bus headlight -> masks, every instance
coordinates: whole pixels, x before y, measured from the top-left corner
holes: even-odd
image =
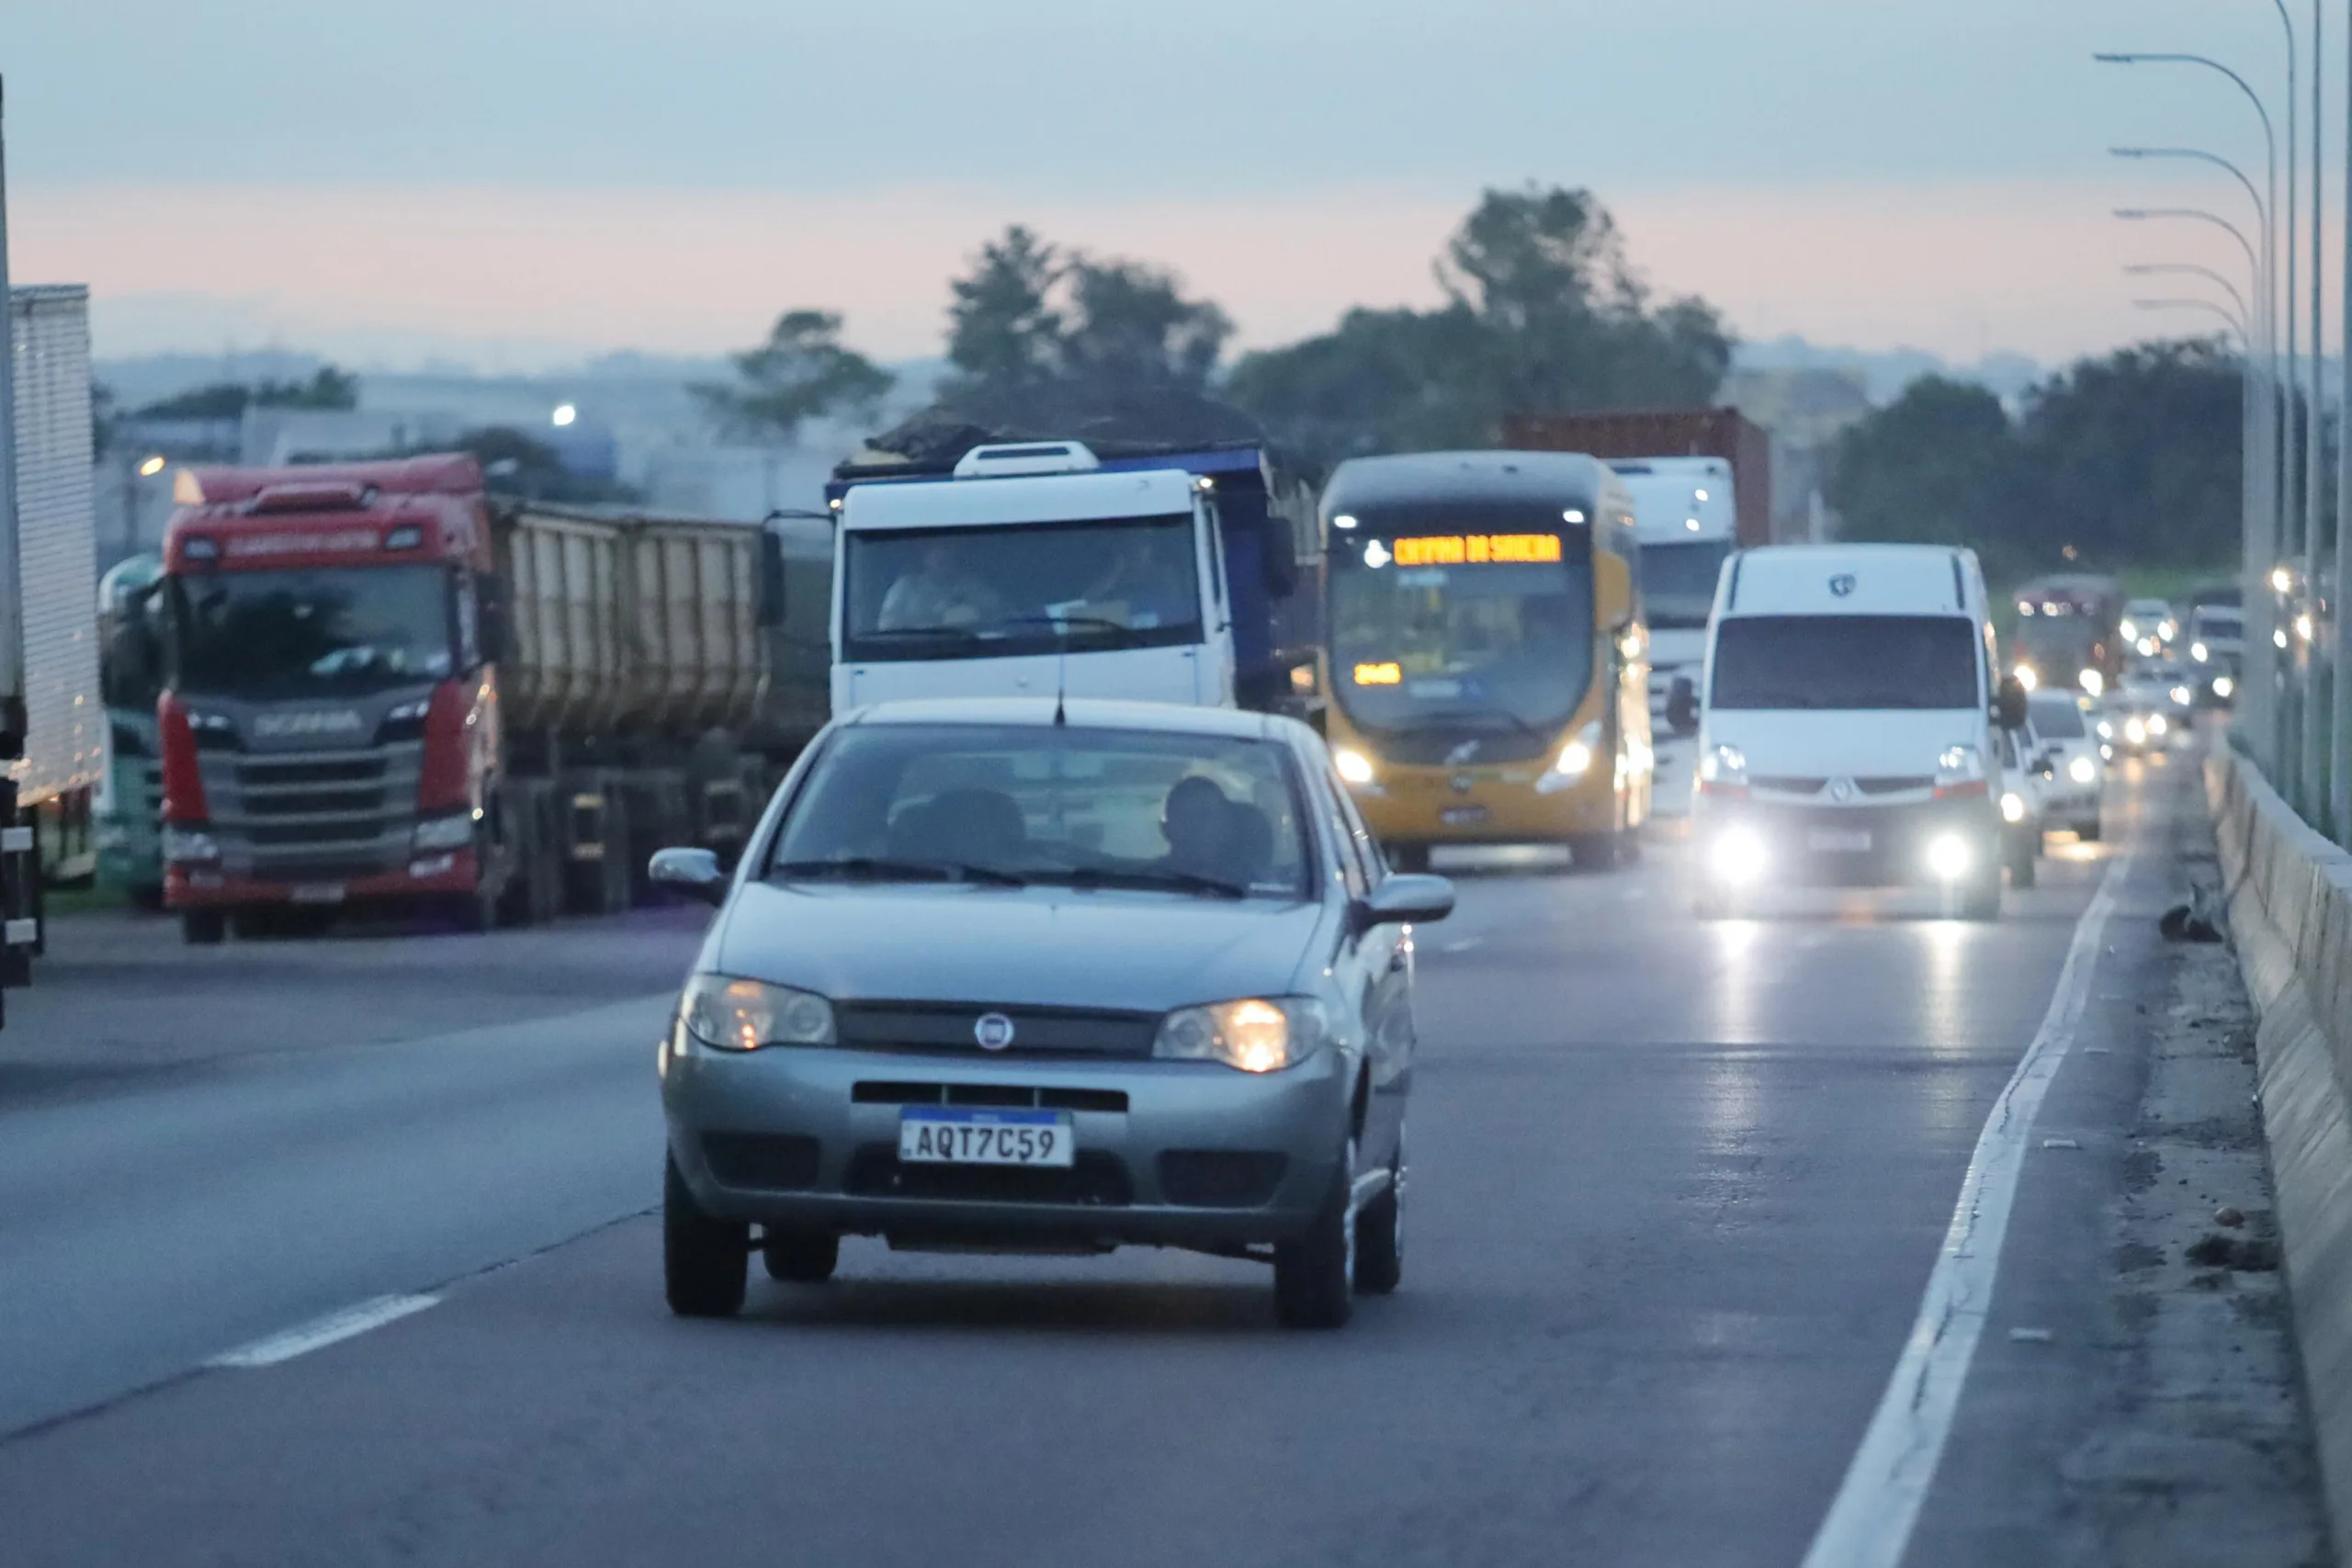
[[[1761,880],[1769,862],[1768,852],[1759,834],[1748,828],[1735,826],[1724,829],[1714,837],[1708,858],[1709,868],[1718,880],[1732,886],[1748,886]]]
[[[1600,720],[1594,719],[1582,728],[1563,748],[1549,769],[1536,780],[1535,789],[1543,795],[1556,793],[1580,782],[1592,768],[1602,739]]]
[[[1334,765],[1341,779],[1348,784],[1360,786],[1373,784],[1377,775],[1371,760],[1361,751],[1352,748],[1341,747],[1333,751]]]

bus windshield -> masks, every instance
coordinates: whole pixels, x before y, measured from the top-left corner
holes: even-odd
[[[1350,719],[1398,761],[1441,761],[1467,741],[1477,740],[1485,761],[1532,756],[1544,750],[1582,701],[1593,671],[1594,615],[1589,536],[1574,533],[1358,537],[1329,555],[1331,654],[1334,694]]]
[[[1711,612],[1722,565],[1731,553],[1732,542],[1728,539],[1644,543],[1640,548],[1642,590],[1647,622],[1652,630],[1704,628]]]

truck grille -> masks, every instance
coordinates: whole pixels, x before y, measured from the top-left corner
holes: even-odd
[[[423,746],[414,741],[366,750],[202,756],[200,764],[212,828],[221,841],[226,870],[269,881],[348,880],[381,874],[406,863],[410,850]]]

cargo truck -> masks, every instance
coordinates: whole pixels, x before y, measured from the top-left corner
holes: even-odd
[[[1045,694],[1229,705],[1314,717],[1321,606],[1313,578],[1321,558],[1312,492],[1261,439],[1249,434],[1191,445],[1128,430],[1071,438],[986,440],[996,432],[955,425],[952,439],[906,443],[912,452],[870,451],[837,468],[827,495],[837,520],[832,697],[837,709],[904,696]]]
[[[163,780],[164,896],[191,943],[215,943],[232,926],[269,928],[293,910],[390,904],[435,908],[466,930],[624,908],[639,890],[651,848],[694,842],[729,855],[746,837],[774,781],[825,717],[822,615],[828,567],[808,535],[773,526],[492,502],[469,455],[283,469],[192,468],[179,474],[164,551],[165,682],[157,706]]]
[[[1722,565],[1733,551],[1771,543],[1770,437],[1733,408],[1533,415],[1506,422],[1505,444],[1510,447],[1584,453],[1608,461],[1633,497],[1640,550],[1639,581],[1651,639],[1649,696],[1657,738],[1653,807],[1658,817],[1688,817],[1695,789],[1695,740],[1666,724],[1668,699],[1678,678],[1695,682],[1704,656],[1707,622]]]

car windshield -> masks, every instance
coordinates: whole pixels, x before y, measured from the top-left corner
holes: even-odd
[[[453,669],[450,583],[444,568],[421,564],[356,570],[255,570],[175,576],[171,580],[175,684],[184,691],[277,697],[352,694],[448,676]]]
[[[1177,515],[1012,526],[854,531],[846,537],[846,659],[862,661],[996,657],[1012,653],[1182,645],[1202,640],[1202,604],[1192,515]]]
[[[1825,710],[1969,709],[1982,705],[1977,667],[1977,624],[1962,616],[1842,615],[1740,616],[1724,621],[1717,628],[1708,705],[1724,710],[1821,709]]]
[[[2030,709],[2032,725],[2038,735],[2048,739],[2080,739],[2086,735],[2083,715],[2076,702],[2070,698],[2036,697],[2030,700]]]
[[[1307,896],[1307,842],[1286,747],[1277,742],[1216,735],[1073,727],[878,724],[853,726],[833,735],[789,811],[766,871],[780,880],[869,880],[1118,887],[1185,896],[1296,899]]]
[[[1642,591],[1648,624],[1654,629],[1701,628],[1707,624],[1723,563],[1731,553],[1731,540],[1645,543],[1640,549]]]
[[[1593,600],[1587,536],[1581,534],[1502,534],[1435,536],[1464,548],[1439,550],[1421,536],[1361,538],[1329,556],[1332,686],[1351,718],[1368,730],[1407,731],[1433,727],[1467,730],[1548,731],[1566,722],[1586,693],[1593,665]],[[1473,553],[1466,539],[1477,539],[1486,548]]]

